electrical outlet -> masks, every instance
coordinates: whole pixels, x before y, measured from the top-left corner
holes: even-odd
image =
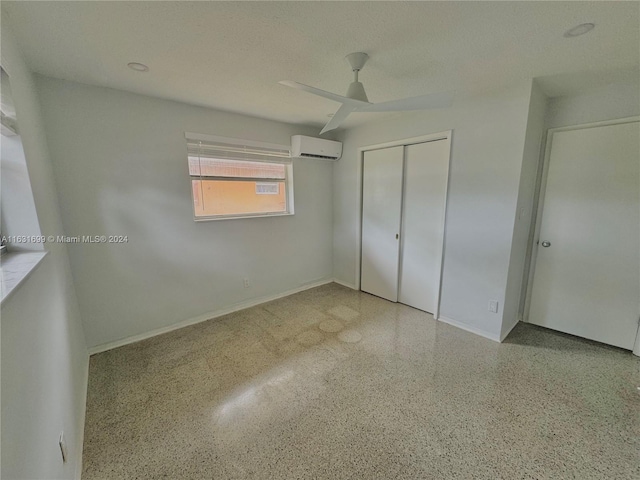
[[[250,282],[248,278],[244,278],[243,280],[244,288],[249,288],[250,286]]]
[[[66,442],[64,436],[64,432],[63,430],[60,434],[59,439],[59,445],[62,457],[63,463],[66,463],[67,459],[67,447]]]
[[[493,313],[498,313],[498,301],[494,300],[490,300],[489,303],[488,310]]]

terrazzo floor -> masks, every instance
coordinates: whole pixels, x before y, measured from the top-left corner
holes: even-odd
[[[98,479],[512,479],[639,479],[640,469],[640,360],[631,353],[521,323],[502,345],[439,322],[428,314],[332,283],[262,305],[91,357],[82,479]]]

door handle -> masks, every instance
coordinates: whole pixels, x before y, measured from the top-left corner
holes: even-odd
[[[548,241],[544,241],[541,243],[542,247],[550,247],[551,245],[552,244]]]
[[[399,234],[396,234],[395,237],[397,239],[399,239]]]

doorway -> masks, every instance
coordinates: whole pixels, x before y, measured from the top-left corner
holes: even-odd
[[[528,298],[528,322],[563,332],[630,350],[635,348],[640,307],[640,122],[635,118],[596,124],[549,130],[532,259],[532,282]]]

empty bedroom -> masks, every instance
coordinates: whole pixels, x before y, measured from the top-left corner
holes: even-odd
[[[639,1],[116,1],[1,1],[1,128],[0,212],[1,262],[1,478],[6,480],[213,479],[640,479],[640,7]]]

